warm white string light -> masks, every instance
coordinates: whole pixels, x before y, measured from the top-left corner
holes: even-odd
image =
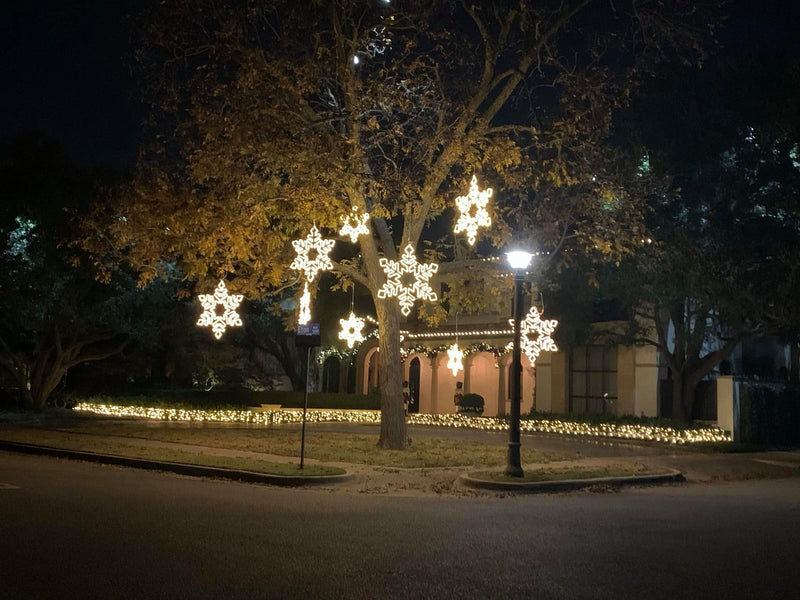
[[[419,263],[414,253],[414,247],[410,243],[405,246],[404,252],[399,261],[395,261],[385,258],[380,258],[380,264],[387,277],[387,281],[378,292],[378,297],[382,299],[389,297],[397,297],[399,301],[403,315],[408,316],[416,299],[435,301],[439,299],[428,283],[429,278],[438,271],[439,264],[435,263]],[[403,275],[410,275],[414,280],[412,285],[403,281]]]
[[[343,222],[343,225],[339,232],[343,236],[349,236],[352,243],[355,243],[360,235],[365,235],[370,233],[367,223],[369,220],[369,213],[361,213],[357,207],[353,207],[349,215],[341,215],[340,218]]]
[[[558,323],[558,320],[543,320],[537,308],[534,305],[529,311],[525,319],[520,323],[521,331],[521,348],[533,366],[541,351],[554,352],[558,352],[557,346],[551,337]],[[510,318],[509,323],[513,326],[515,321]]]
[[[298,324],[305,325],[309,323],[311,319],[310,305],[311,297],[308,287],[308,282],[304,282],[304,290],[300,300],[300,308],[298,318]]]
[[[465,196],[458,196],[455,201],[457,207],[461,213],[454,229],[454,233],[466,232],[468,237],[468,241],[471,246],[475,243],[478,227],[491,227],[491,219],[486,208],[488,202],[493,192],[493,188],[488,188],[482,191],[479,190],[476,175],[472,176],[469,193]]]
[[[352,310],[349,316],[347,319],[340,319],[341,330],[338,335],[339,339],[347,341],[348,348],[352,349],[355,344],[362,342],[365,338],[362,332],[365,325],[365,320],[356,316]]]
[[[196,323],[197,326],[204,327],[210,326],[216,339],[220,340],[227,327],[233,327],[242,326],[242,322],[236,310],[243,299],[243,295],[229,295],[224,281],[220,280],[213,294],[199,294],[198,298],[204,310]],[[218,314],[216,306],[223,306],[223,314]]]
[[[446,367],[451,370],[453,376],[456,376],[459,371],[463,370],[463,364],[464,352],[459,347],[457,341],[448,348],[447,353],[449,359]]]
[[[291,241],[297,255],[289,268],[304,271],[307,282],[313,282],[316,276],[319,271],[329,270],[333,268],[333,264],[328,255],[331,251],[335,243],[335,240],[326,240],[322,238],[315,224],[306,239]]]

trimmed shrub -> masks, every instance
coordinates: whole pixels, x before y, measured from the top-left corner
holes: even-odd
[[[484,398],[478,394],[472,393],[462,396],[459,406],[459,413],[471,413],[482,414],[484,410]]]
[[[743,443],[749,443],[773,445],[800,445],[800,390],[788,388],[777,388],[765,385],[755,385],[743,383],[740,387],[740,438]]]

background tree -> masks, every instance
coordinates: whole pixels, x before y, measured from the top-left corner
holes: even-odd
[[[656,345],[666,360],[673,384],[672,415],[691,420],[695,386],[744,339],[777,334],[795,340],[800,324],[796,300],[800,287],[797,259],[800,254],[800,113],[794,100],[800,90],[800,66],[795,55],[773,46],[729,48],[697,72],[681,70],[650,82],[632,114],[638,115],[635,130],[625,129],[622,137],[639,145],[642,176],[662,183],[652,196],[648,226],[654,242],[625,260],[616,288],[636,312],[639,340]]]
[[[113,184],[118,177],[112,173],[77,169],[58,144],[39,135],[31,134],[3,142],[0,148],[0,310],[4,316],[0,328],[0,366],[22,395],[24,407],[41,409],[72,367],[88,361],[98,361],[122,350],[126,342],[128,293],[135,290],[135,278],[117,273],[111,285],[97,283],[92,265],[76,266],[76,254],[61,245],[68,235],[69,214],[65,211],[87,206],[100,183]]]
[[[551,253],[553,261],[564,248],[599,250],[605,257],[622,257],[643,235],[640,201],[618,178],[627,163],[603,146],[614,109],[626,104],[637,75],[667,57],[696,62],[713,25],[706,2],[566,0],[494,2],[338,0],[266,2],[175,0],[146,15],[139,63],[152,109],[148,139],[136,180],[119,200],[86,223],[86,248],[117,247],[146,281],[159,275],[159,265],[176,258],[185,275],[204,289],[228,274],[231,291],[255,296],[296,284],[297,274],[288,269],[293,257],[290,239],[304,237],[313,223],[327,232],[338,230],[340,216],[353,209],[370,214],[370,234],[359,237],[357,246],[337,244],[335,270],[349,284],[364,286],[372,296],[379,324],[379,364],[382,411],[380,445],[401,449],[406,443],[399,354],[401,314],[396,299],[378,296],[386,278],[379,259],[395,260],[409,243],[419,261],[450,261],[439,272],[477,279],[485,265],[478,250],[496,252],[514,240]],[[452,237],[452,199],[467,192],[472,174],[479,175],[481,187],[493,186],[492,228],[474,250]],[[433,321],[443,316],[441,307],[422,314]]]

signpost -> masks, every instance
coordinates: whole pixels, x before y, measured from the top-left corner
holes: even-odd
[[[311,351],[313,347],[318,347],[321,343],[319,323],[310,323],[303,325],[298,325],[296,337],[296,347],[307,347],[307,370],[302,421],[300,469],[304,469],[304,452],[306,421],[308,401],[309,378],[311,371]]]

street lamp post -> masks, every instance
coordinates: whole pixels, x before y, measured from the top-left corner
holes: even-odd
[[[506,253],[509,265],[514,271],[515,292],[514,301],[514,332],[511,371],[511,407],[507,464],[505,471],[506,476],[523,477],[524,473],[521,465],[520,448],[520,415],[522,374],[521,355],[521,322],[523,318],[523,283],[525,272],[531,261],[532,254],[524,251],[514,251]]]

